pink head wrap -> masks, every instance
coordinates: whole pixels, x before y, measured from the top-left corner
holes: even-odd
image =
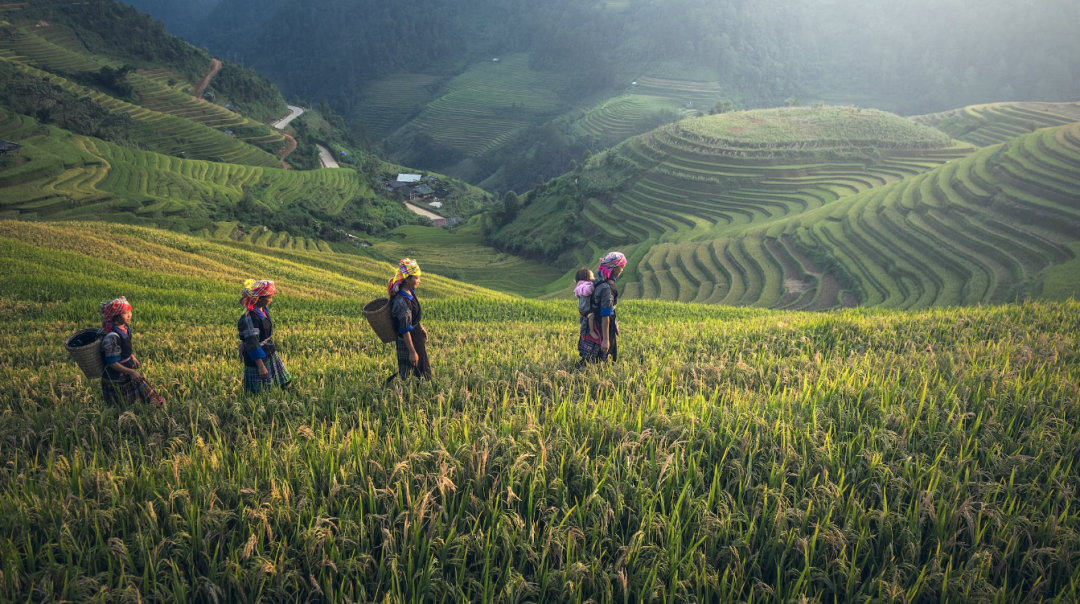
[[[258,281],[250,279],[245,282],[240,302],[248,311],[253,310],[255,304],[260,297],[272,295],[276,293],[276,287],[273,281],[267,280],[262,280]]]
[[[602,258],[598,267],[598,272],[605,280],[611,278],[611,273],[614,268],[626,266],[627,262],[625,255],[619,252],[611,252]]]
[[[102,330],[106,333],[112,330],[114,324],[113,320],[118,316],[127,311],[131,310],[132,306],[127,301],[125,297],[122,296],[110,301],[101,303],[100,307],[100,311],[102,318]]]

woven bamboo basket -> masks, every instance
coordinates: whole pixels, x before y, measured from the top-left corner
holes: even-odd
[[[101,339],[98,334],[98,330],[93,328],[80,331],[68,338],[65,342],[65,348],[87,378],[91,380],[101,378],[104,369],[104,365],[101,358],[100,347]]]
[[[381,298],[368,303],[363,309],[363,313],[373,330],[383,343],[391,343],[396,340],[396,336],[394,332],[392,324],[390,299],[386,298]]]

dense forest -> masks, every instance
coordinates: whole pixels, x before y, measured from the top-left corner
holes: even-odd
[[[462,0],[453,3],[419,0],[393,2],[322,0],[182,0],[133,0],[134,5],[166,20],[169,26],[226,57],[243,61],[272,76],[287,92],[328,99],[345,115],[366,80],[400,70],[452,70],[462,62],[496,52],[529,51],[537,66],[574,71],[584,94],[631,76],[649,63],[679,61],[712,66],[720,82],[733,89],[747,106],[773,104],[795,93],[809,97],[835,86],[853,96],[873,90],[880,97],[890,96],[909,113],[924,113],[989,100],[1065,100],[1080,96],[1080,65],[1070,59],[1080,55],[1080,39],[1072,29],[1080,19],[1080,4],[1070,0],[1041,0],[1036,11],[1032,2],[956,0],[910,0],[905,2],[817,0],[776,1],[632,0],[624,10],[608,9],[608,4],[561,0],[537,3],[514,0]]]

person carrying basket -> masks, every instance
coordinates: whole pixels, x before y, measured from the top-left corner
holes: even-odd
[[[388,294],[391,300],[391,315],[393,327],[396,337],[396,348],[398,363],[398,372],[387,379],[387,384],[397,376],[404,380],[413,375],[420,379],[431,379],[431,365],[426,351],[427,333],[421,322],[422,310],[415,292],[421,281],[421,269],[414,260],[407,258],[400,260],[398,270],[388,284]]]
[[[162,406],[165,402],[139,371],[141,364],[133,353],[131,320],[133,308],[124,296],[100,304],[100,312],[102,320],[100,352],[104,367],[101,382],[103,396],[106,403],[110,405],[126,405],[137,401]]]

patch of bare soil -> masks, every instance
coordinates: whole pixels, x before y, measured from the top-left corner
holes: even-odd
[[[201,98],[213,77],[221,70],[222,64],[220,60],[216,59],[212,59],[211,65],[207,72],[197,86],[194,92],[195,97]]]

